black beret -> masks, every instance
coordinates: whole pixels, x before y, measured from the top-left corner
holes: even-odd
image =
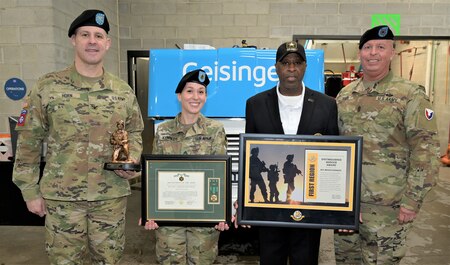
[[[277,62],[281,61],[284,57],[291,53],[295,53],[299,55],[305,62],[306,60],[306,56],[304,47],[300,44],[294,41],[290,41],[292,42],[288,42],[281,44],[277,50],[276,57],[276,62]]]
[[[394,39],[394,35],[390,28],[386,25],[380,25],[368,30],[361,36],[359,44],[359,49],[361,49],[365,43],[371,40],[376,39],[385,39],[392,40]]]
[[[202,85],[206,88],[210,81],[206,73],[202,69],[198,69],[187,73],[183,76],[178,85],[176,89],[175,93],[181,93],[185,87],[186,83],[191,82],[197,83]]]
[[[68,31],[68,36],[71,37],[75,32],[77,28],[84,26],[95,26],[103,29],[108,33],[110,28],[109,25],[107,18],[104,12],[100,10],[86,10],[76,18],[71,24]]]

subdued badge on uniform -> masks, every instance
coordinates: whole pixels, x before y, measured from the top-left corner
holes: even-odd
[[[434,116],[434,111],[428,108],[425,108],[425,116],[427,120],[432,120]]]
[[[175,138],[171,136],[161,136],[161,140],[171,140],[171,141],[175,140]]]
[[[212,140],[212,137],[210,136],[206,136],[200,135],[202,136],[197,136],[196,135],[195,140],[200,141],[207,141]]]

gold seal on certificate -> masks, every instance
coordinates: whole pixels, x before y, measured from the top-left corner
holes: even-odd
[[[109,170],[123,170],[140,171],[141,169],[140,164],[136,164],[130,159],[129,148],[128,133],[125,129],[125,124],[123,120],[118,120],[116,123],[117,128],[111,135],[110,139],[110,143],[113,148],[113,152],[111,162],[105,163],[104,165],[104,169]]]

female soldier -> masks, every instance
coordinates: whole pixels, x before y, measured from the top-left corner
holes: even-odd
[[[198,69],[185,74],[178,84],[175,92],[181,105],[181,112],[173,119],[158,126],[154,139],[153,154],[211,155],[226,155],[226,135],[222,124],[214,120],[204,117],[200,112],[206,101],[207,93],[206,88],[210,81],[204,70]],[[214,227],[159,227],[155,221],[151,220],[146,222],[145,229],[150,230],[156,229],[156,254],[158,262],[165,264],[212,264],[217,256],[218,252],[218,242],[220,231],[228,230],[228,225],[222,222]]]

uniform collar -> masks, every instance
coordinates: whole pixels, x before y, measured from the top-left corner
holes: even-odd
[[[181,113],[179,113],[175,118],[176,129],[176,133],[185,133],[187,137],[188,136],[199,134],[203,134],[206,130],[205,125],[205,120],[206,118],[200,113],[199,117],[195,123],[186,131],[185,130],[186,126],[181,123],[180,118],[181,117]]]
[[[392,71],[389,71],[387,75],[381,79],[375,82],[374,83],[373,87],[371,88],[366,89],[364,86],[363,82],[363,78],[359,79],[357,86],[355,90],[357,92],[365,92],[365,93],[369,92],[373,92],[382,93],[386,91],[386,90],[390,87],[385,85],[389,83],[393,80],[394,75]]]
[[[94,78],[90,78],[83,76],[77,72],[75,65],[74,63],[69,69],[70,73],[70,76],[74,86],[80,88],[89,89],[87,90],[91,91],[112,90],[112,80],[103,68],[103,75],[96,80]]]

